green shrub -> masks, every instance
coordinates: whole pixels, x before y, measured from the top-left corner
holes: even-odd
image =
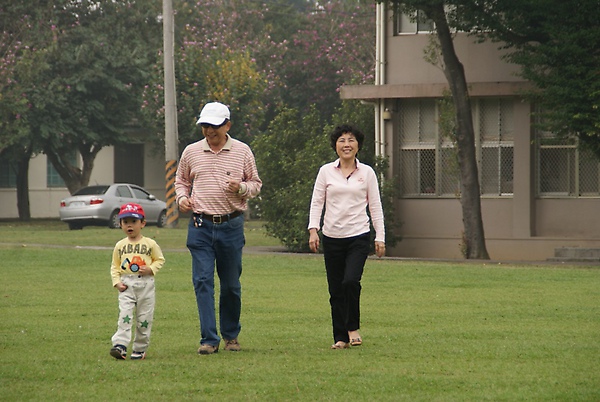
[[[271,123],[267,131],[253,142],[259,173],[264,184],[262,189],[259,208],[262,220],[266,221],[266,229],[268,234],[277,238],[291,251],[308,251],[308,234],[307,229],[310,200],[314,183],[319,167],[332,158],[332,151],[329,147],[327,137],[322,131],[322,125],[318,111],[314,107],[302,118],[295,109],[282,109]]]

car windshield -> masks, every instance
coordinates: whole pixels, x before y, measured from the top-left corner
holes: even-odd
[[[72,195],[100,195],[105,194],[109,187],[108,185],[103,185],[105,186],[93,186],[85,187],[77,191]]]

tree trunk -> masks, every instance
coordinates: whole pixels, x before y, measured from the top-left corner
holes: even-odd
[[[28,178],[30,160],[32,156],[31,148],[29,148],[23,152],[17,162],[16,182],[17,188],[17,200],[18,216],[21,221],[28,221],[31,219],[29,195]]]
[[[461,186],[461,202],[463,217],[465,250],[464,254],[467,259],[490,259],[485,244],[485,237],[481,212],[480,193],[476,155],[474,130],[470,102],[464,69],[457,56],[454,48],[451,34],[447,22],[443,4],[442,2],[424,9],[425,13],[435,22],[437,35],[440,42],[444,65],[443,70],[451,90],[456,112],[456,136]]]
[[[67,188],[71,194],[83,187],[88,185],[94,165],[95,159],[101,148],[93,146],[87,147],[81,147],[78,149],[84,166],[81,168],[72,164],[69,156],[62,153],[56,152],[50,147],[43,148],[45,153],[65,183]]]

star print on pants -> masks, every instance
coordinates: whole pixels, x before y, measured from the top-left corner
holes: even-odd
[[[123,320],[124,323],[130,323],[131,319],[128,315],[124,317]]]
[[[145,320],[139,325],[144,328],[148,328],[149,323],[147,323],[149,322]]]

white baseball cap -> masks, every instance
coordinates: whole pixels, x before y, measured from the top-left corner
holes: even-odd
[[[221,103],[217,102],[212,102],[206,104],[203,108],[197,121],[196,124],[206,123],[217,126],[223,124],[225,121],[230,119],[230,111],[228,107]]]

